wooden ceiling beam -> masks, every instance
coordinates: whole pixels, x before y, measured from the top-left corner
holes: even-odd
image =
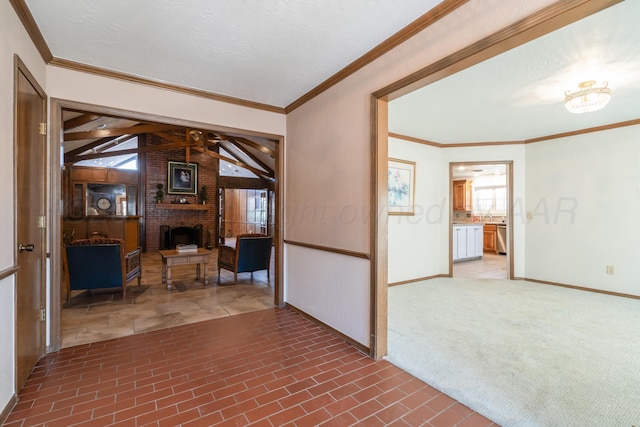
[[[202,153],[227,162],[243,168],[248,170],[260,177],[264,177],[270,180],[274,180],[274,176],[262,170],[248,165],[235,159],[220,155],[214,151],[209,149],[206,150],[202,147],[192,147],[193,149]]]
[[[232,158],[223,156],[209,148],[209,144],[206,140],[202,139],[201,144],[197,145],[193,143],[189,145],[189,148],[199,152],[225,161],[248,170],[259,176],[267,178],[271,181],[274,177],[274,174],[258,169]],[[177,145],[181,140],[176,137],[158,132],[153,132],[153,134],[165,139],[177,143],[173,145]],[[212,148],[214,148],[212,144]]]
[[[104,158],[130,154],[135,154],[153,152],[187,147],[192,145],[184,142],[167,144],[156,146],[148,146],[129,149],[106,152],[81,155],[70,157],[65,156],[65,164],[78,162],[84,160],[89,160],[99,158]]]
[[[183,130],[183,127],[171,125],[152,124],[154,125],[141,125],[124,128],[102,129],[83,132],[71,132],[64,134],[64,141],[70,141],[119,136],[132,134],[132,135],[172,130]]]
[[[68,152],[64,154],[65,160],[65,164],[67,157],[73,157],[77,156],[86,151],[91,150],[96,147],[104,144],[109,142],[113,140],[113,138],[101,138],[77,148]]]
[[[227,139],[229,140],[221,141],[221,145],[224,149],[223,143],[229,143],[235,147],[257,164],[263,169],[271,174],[274,173],[273,169],[266,164],[260,159],[248,150],[243,145],[232,138]]]
[[[237,141],[252,147],[264,153],[269,155],[274,158],[277,156],[277,152],[269,148],[246,138],[235,136],[230,136],[226,134],[218,132],[212,132],[217,136],[222,139],[228,140],[233,139]]]
[[[70,129],[73,129],[99,119],[102,116],[95,114],[86,113],[68,120],[64,121],[63,126],[63,130],[66,131]]]

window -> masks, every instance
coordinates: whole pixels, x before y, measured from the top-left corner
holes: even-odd
[[[85,160],[74,163],[76,166],[99,167],[105,167],[117,169],[138,170],[137,153],[131,153],[129,154],[104,156],[104,158],[99,158],[91,160]],[[121,150],[128,150],[138,148],[138,137],[126,135],[122,137],[116,138],[100,145],[87,149],[83,154],[115,153]]]
[[[475,214],[486,214],[490,213],[494,215],[506,215],[507,205],[507,199],[506,186],[493,186],[491,187],[478,187],[474,188],[474,200],[473,205]]]

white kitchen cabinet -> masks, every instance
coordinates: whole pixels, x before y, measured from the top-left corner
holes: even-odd
[[[459,261],[478,258],[482,258],[483,254],[483,225],[471,224],[467,225],[453,225],[453,247],[452,249],[453,261]]]

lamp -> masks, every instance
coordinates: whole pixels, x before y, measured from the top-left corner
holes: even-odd
[[[596,111],[605,107],[611,98],[611,89],[607,88],[608,83],[604,82],[602,87],[593,87],[597,83],[593,80],[583,82],[578,85],[580,89],[579,91],[571,93],[569,91],[565,92],[565,106],[569,112],[577,114]]]

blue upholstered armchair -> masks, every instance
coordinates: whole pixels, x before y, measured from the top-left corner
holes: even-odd
[[[237,281],[237,273],[250,272],[253,278],[253,271],[267,270],[267,277],[270,278],[270,262],[272,246],[272,237],[259,234],[246,234],[237,236],[236,247],[220,246],[218,256],[218,282],[220,282],[220,272],[222,268],[234,272],[234,281]]]
[[[72,290],[89,290],[107,288],[122,288],[123,299],[126,295],[126,284],[134,278],[138,278],[138,287],[141,282],[140,248],[125,254],[124,243],[121,239],[107,238],[99,238],[97,239],[87,239],[75,240],[65,246],[66,250],[66,256],[65,260],[68,277],[68,284],[67,301],[69,301]]]

